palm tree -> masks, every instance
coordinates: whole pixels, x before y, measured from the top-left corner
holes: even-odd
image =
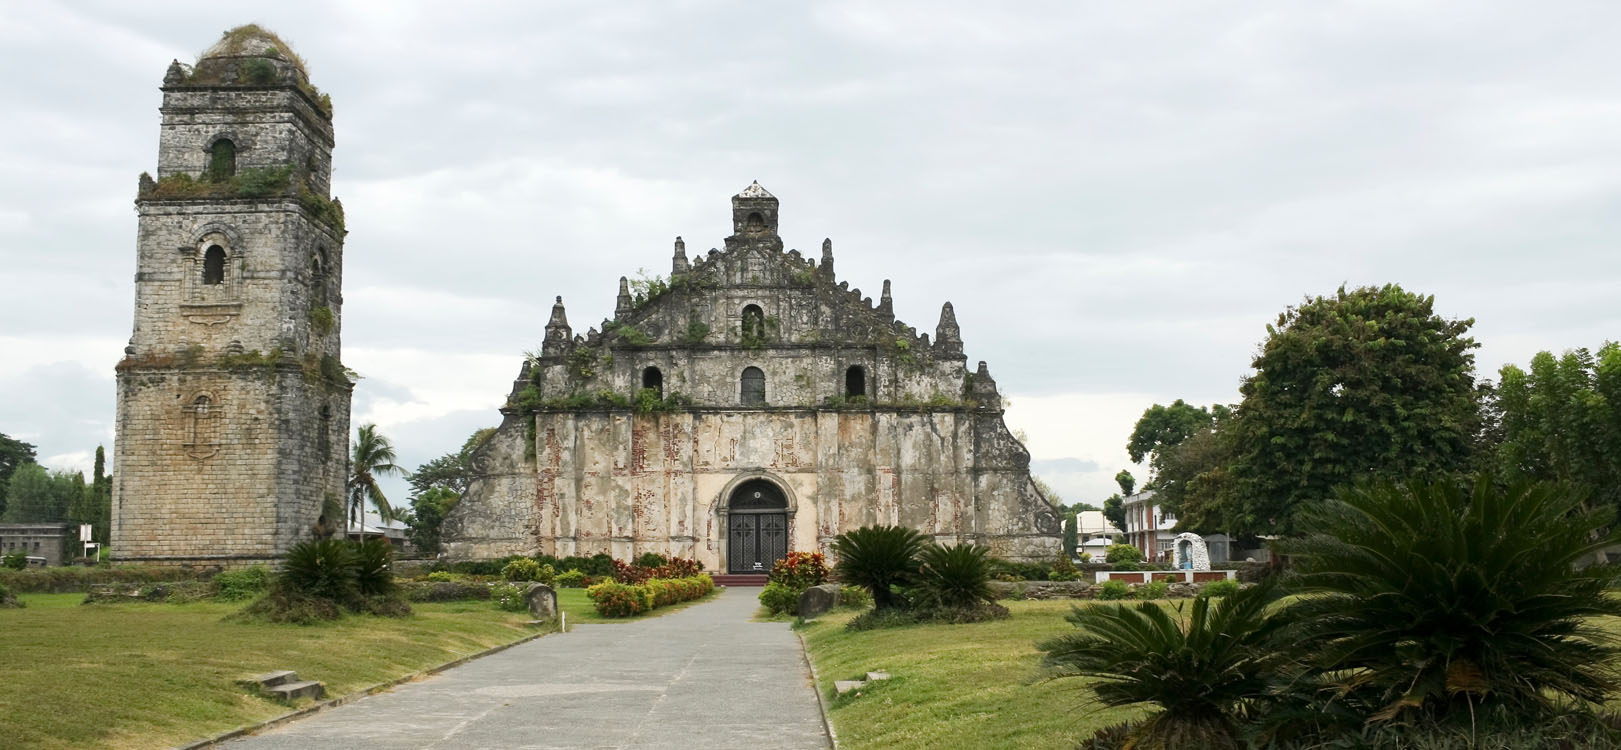
[[[356,440],[352,449],[351,476],[348,482],[348,493],[351,522],[358,515],[361,536],[364,540],[364,504],[368,499],[377,508],[380,518],[385,522],[395,519],[395,514],[376,480],[381,475],[404,475],[404,470],[395,464],[396,454],[391,442],[378,431],[375,424],[368,424],[358,427]]]
[[[841,534],[833,542],[832,549],[838,559],[835,572],[842,582],[868,589],[874,600],[875,610],[883,610],[905,604],[893,591],[891,586],[904,583],[917,566],[917,556],[924,546],[926,537],[915,531],[901,526],[867,526]]]

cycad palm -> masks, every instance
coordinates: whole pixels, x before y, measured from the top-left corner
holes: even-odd
[[[1090,686],[1100,702],[1111,707],[1152,703],[1164,709],[1131,731],[1131,747],[1144,749],[1200,747],[1221,749],[1241,747],[1237,717],[1251,704],[1266,698],[1278,680],[1279,652],[1272,640],[1282,621],[1267,610],[1277,598],[1276,586],[1268,582],[1219,598],[1194,599],[1187,614],[1150,601],[1132,605],[1094,605],[1074,608],[1067,619],[1080,630],[1039,643],[1048,677],[1084,676],[1096,679]]]
[[[1523,716],[1550,715],[1559,697],[1599,703],[1621,685],[1613,661],[1618,651],[1599,626],[1601,616],[1621,616],[1621,601],[1608,593],[1621,579],[1621,568],[1611,565],[1580,566],[1592,553],[1620,541],[1612,525],[1614,511],[1588,509],[1583,491],[1556,485],[1521,483],[1502,489],[1483,479],[1469,492],[1450,484],[1369,485],[1340,491],[1338,499],[1307,511],[1300,521],[1313,534],[1289,545],[1297,586],[1306,595],[1292,608],[1300,623],[1297,641],[1314,643],[1310,656],[1324,680],[1351,699],[1364,702],[1376,721],[1414,712],[1437,718],[1496,706]]]
[[[380,518],[384,521],[392,520],[395,515],[378,482],[378,477],[404,474],[403,469],[395,464],[396,456],[394,448],[389,440],[378,431],[375,424],[359,426],[352,450],[351,476],[348,483],[348,492],[351,521],[358,515],[362,539],[364,537],[364,505],[368,500],[377,508]]]
[[[873,596],[875,609],[882,610],[896,606],[898,602],[891,586],[905,583],[917,565],[916,559],[925,542],[925,538],[914,530],[899,526],[866,526],[839,535],[830,547],[837,557],[835,573],[845,583],[867,588]]]

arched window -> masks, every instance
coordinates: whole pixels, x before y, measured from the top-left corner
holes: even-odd
[[[226,254],[223,248],[218,245],[212,245],[205,251],[203,267],[203,283],[209,285],[216,285],[224,282]]]
[[[327,284],[327,254],[325,248],[320,248],[312,255],[310,281],[312,286],[311,293],[311,307],[324,307],[328,305]]]
[[[215,141],[209,148],[209,159],[206,172],[207,178],[211,180],[222,180],[234,176],[236,169],[236,148],[233,142],[228,139],[222,138]]]
[[[657,393],[659,398],[663,398],[663,380],[661,371],[656,367],[649,366],[645,368],[642,373],[642,388],[647,389],[654,389]]]
[[[763,311],[759,306],[751,304],[745,307],[742,312],[741,329],[741,337],[746,342],[757,342],[764,337],[764,318]]]
[[[749,234],[760,234],[764,232],[765,226],[763,216],[758,212],[753,212],[748,215],[745,224],[745,231]]]
[[[750,366],[743,370],[741,378],[741,401],[743,405],[762,405],[766,404],[765,381],[765,376],[762,370],[756,367]]]
[[[850,397],[863,397],[867,396],[865,373],[863,366],[856,365],[847,368],[845,383],[845,396]]]

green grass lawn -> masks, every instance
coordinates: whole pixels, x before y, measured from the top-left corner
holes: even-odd
[[[856,612],[835,612],[803,627],[824,699],[833,695],[833,681],[859,678],[868,671],[887,670],[893,679],[871,683],[857,696],[841,696],[828,703],[841,748],[927,749],[964,748],[1067,748],[1105,726],[1125,721],[1146,711],[1109,709],[1091,703],[1085,680],[1074,678],[1037,683],[1039,655],[1034,642],[1073,629],[1064,619],[1073,601],[1002,601],[1013,612],[1009,620],[966,625],[923,625],[863,632],[846,632],[843,626]]]
[[[295,669],[302,678],[323,681],[330,696],[339,696],[520,638],[535,631],[523,625],[528,613],[500,612],[488,602],[418,603],[413,618],[349,616],[333,623],[309,627],[228,622],[221,619],[244,606],[238,603],[80,605],[84,594],[23,594],[27,608],[0,610],[0,718],[0,746],[39,748],[149,748],[180,744],[287,712],[287,706],[246,693],[234,679],[278,669]]]

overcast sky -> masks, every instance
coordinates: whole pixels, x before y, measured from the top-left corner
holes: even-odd
[[[48,466],[87,468],[95,446],[113,440],[114,366],[132,329],[136,175],[155,169],[161,80],[171,58],[190,63],[228,27],[257,21],[292,42],[335,105],[334,193],[347,207],[343,359],[364,376],[355,393],[353,423],[377,422],[410,466],[458,447],[472,430],[493,424],[525,350],[538,347],[552,297],[562,294],[577,332],[612,314],[618,276],[667,271],[675,235],[700,254],[729,234],[729,197],[757,179],[780,199],[784,242],[812,254],[831,236],[840,277],[872,294],[892,278],[897,317],[932,333],[942,301],[954,302],[970,364],[983,358],[1013,404],[1006,419],[1028,434],[1034,469],[1067,499],[1098,502],[1112,491],[1132,423],[1153,402],[1232,402],[1268,321],[1305,296],[1391,282],[1433,296],[1443,316],[1475,318],[1482,376],[1545,349],[1592,348],[1621,333],[1621,3],[1536,2],[1192,3],[389,2],[0,3],[0,431],[36,444]]]

